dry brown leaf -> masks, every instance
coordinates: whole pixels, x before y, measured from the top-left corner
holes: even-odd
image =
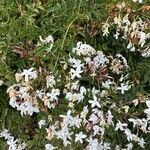
[[[144,5],[146,6],[143,6],[139,9],[143,12],[146,11],[150,11],[150,5]]]

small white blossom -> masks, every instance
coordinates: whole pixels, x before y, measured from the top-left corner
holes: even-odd
[[[37,106],[33,106],[31,102],[27,101],[26,101],[20,105],[17,109],[21,111],[21,113],[22,117],[24,113],[25,115],[28,114],[29,114],[31,117],[34,112],[37,113],[39,112],[39,110]]]
[[[58,89],[54,89],[54,87],[51,91],[51,93],[47,93],[47,96],[50,100],[51,101],[53,102],[54,100],[58,100],[58,96],[60,95],[60,90]]]
[[[13,137],[7,141],[7,143],[9,146],[8,150],[16,150],[17,148],[17,144],[15,143],[19,140],[14,140],[14,137]]]
[[[44,124],[45,125],[46,125],[46,121],[44,120],[40,120],[38,123],[40,130]]]
[[[96,96],[93,97],[94,100],[89,100],[89,104],[90,103],[92,108],[96,106],[97,107],[101,108],[101,106],[99,102],[98,101]]]
[[[71,64],[73,68],[81,70],[79,69],[83,68],[84,64],[81,63],[81,60],[73,58],[70,58],[69,61]]]
[[[107,22],[103,24],[102,28],[103,36],[108,36],[109,32],[109,30],[108,30],[110,26],[108,23],[109,22]]]
[[[134,136],[128,128],[127,127],[124,131],[125,135],[126,133],[127,139],[128,141],[132,141]]]
[[[132,150],[133,146],[133,145],[134,144],[130,143],[125,146],[127,146],[127,150]]]
[[[93,136],[98,135],[100,134],[102,130],[101,127],[97,126],[99,125],[94,125],[93,128],[94,131]]]
[[[109,80],[111,79],[109,79],[104,82],[102,82],[102,86],[107,89],[109,89],[111,84],[113,83]]]
[[[116,125],[115,131],[116,130],[120,129],[122,132],[128,125],[125,123],[121,123],[118,119],[118,123]]]
[[[46,84],[47,88],[52,87],[56,84],[55,77],[51,75],[50,75],[46,77]]]
[[[50,144],[46,144],[45,146],[45,150],[53,150],[57,148],[58,147],[55,147]]]
[[[126,85],[123,83],[121,83],[121,86],[116,89],[121,91],[121,94],[124,94],[126,90],[127,92],[130,88],[130,86]]]
[[[144,110],[144,114],[145,112],[148,116],[149,118],[150,116],[150,100],[148,100],[147,99],[146,104],[148,108]]]
[[[89,137],[91,138],[87,140],[88,143],[87,150],[103,150],[98,146],[100,146],[98,140],[99,139],[92,139],[92,137]]]
[[[25,81],[28,82],[30,78],[31,79],[36,79],[37,77],[37,72],[32,70],[35,68],[31,68],[27,70],[27,68],[26,70],[25,68],[21,74],[21,76],[25,76]]]
[[[4,83],[4,81],[2,80],[0,80],[0,85],[1,87]]]
[[[75,135],[75,142],[79,142],[78,141],[81,143],[83,143],[83,139],[87,137],[88,136],[82,133],[84,132],[80,132],[80,133]]]
[[[74,77],[81,78],[81,75],[80,74],[84,71],[79,68],[75,69],[71,68],[69,73],[71,77],[71,79],[72,79],[76,78]]]
[[[139,142],[137,143],[142,147],[140,148],[145,148],[144,144],[146,143],[143,138],[140,138]]]
[[[133,2],[137,2],[142,3],[144,1],[142,0],[133,0]]]

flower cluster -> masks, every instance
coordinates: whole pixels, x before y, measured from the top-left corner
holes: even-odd
[[[29,80],[36,79],[37,77],[37,72],[35,71],[31,71],[34,69],[32,68],[28,69],[25,69],[21,74],[17,73],[16,76],[16,80],[19,82],[20,82],[21,79],[21,83],[18,83],[14,84],[13,86],[9,87],[7,91],[9,94],[10,99],[9,103],[12,107],[18,109],[16,110],[21,111],[21,115],[26,114],[32,115],[35,111],[37,113],[39,112],[36,96],[33,96],[33,92],[34,92],[30,84]],[[23,78],[24,75],[24,80]]]
[[[102,28],[103,36],[108,36],[109,34],[109,28],[111,27],[115,28],[116,31],[114,35],[114,38],[117,40],[121,38],[127,41],[127,49],[128,49],[133,52],[138,51],[140,52],[143,57],[149,57],[150,55],[150,44],[149,46],[148,41],[150,38],[150,33],[147,33],[148,27],[148,21],[141,18],[135,19],[132,16],[131,11],[129,11],[129,8],[126,7],[125,3],[123,3],[116,6],[119,8],[119,12],[116,13],[114,17],[110,23],[107,19],[106,23],[104,23]],[[143,1],[139,1],[140,3]],[[127,10],[130,12],[126,12]],[[125,12],[125,16],[124,13],[121,12]],[[136,2],[135,0],[134,2]]]
[[[5,129],[2,129],[4,130],[0,132],[0,138],[5,138],[3,139],[7,140],[8,150],[25,150],[27,148],[27,144],[23,142],[22,144],[21,141],[17,139],[16,138],[16,141],[14,137],[10,135],[9,130]]]
[[[131,104],[136,106],[140,103],[138,99],[133,100],[130,104],[118,104],[112,100],[111,95],[123,95],[132,88],[133,84],[130,80],[129,72],[130,68],[125,57],[120,54],[113,56],[112,55],[106,56],[102,51],[98,51],[86,43],[78,42],[76,47],[74,47],[69,55],[69,58],[63,61],[65,77],[61,74],[56,77],[53,73],[41,68],[37,69],[33,68],[22,70],[24,71],[16,74],[16,83],[7,90],[9,94],[10,98],[9,104],[14,108],[21,112],[21,115],[32,115],[35,113],[45,112],[49,114],[50,110],[59,110],[58,115],[54,117],[59,119],[54,119],[51,113],[46,120],[42,118],[38,121],[39,130],[45,130],[47,134],[45,137],[48,140],[57,139],[63,142],[64,147],[69,147],[73,142],[84,146],[86,150],[95,150],[100,149],[107,150],[111,149],[111,142],[105,138],[109,129],[113,130],[113,132],[122,132],[126,135],[126,139],[129,143],[126,145],[127,149],[132,149],[133,145],[133,141],[138,143],[143,149],[145,143],[144,138],[138,136],[138,133],[132,133],[132,129],[128,129],[128,124],[133,124],[133,129],[135,126],[145,133],[149,133],[149,128],[148,124],[150,113],[149,115],[149,102],[147,99],[146,104],[148,107],[144,112],[147,116],[147,118],[139,118],[129,117],[128,122],[124,123],[119,119],[116,118],[116,113],[129,113]],[[48,150],[58,149],[57,145],[54,146],[49,143],[45,145],[45,149]],[[60,107],[64,102],[66,106],[65,110],[61,110]],[[116,144],[116,149],[122,148],[117,145]],[[59,82],[63,80],[63,83]]]

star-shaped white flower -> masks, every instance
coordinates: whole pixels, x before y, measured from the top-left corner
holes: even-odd
[[[54,89],[54,87],[51,91],[51,93],[47,93],[47,95],[50,99],[50,101],[58,100],[58,96],[60,95],[60,90],[58,89]]]
[[[81,60],[73,58],[70,58],[69,61],[72,65],[72,67],[78,69],[76,68],[80,69],[85,65],[81,63]]]
[[[83,143],[83,139],[87,137],[88,136],[82,133],[84,132],[80,132],[80,133],[75,135],[76,139],[75,137],[75,142],[76,142],[80,141],[78,142]]]
[[[69,74],[71,75],[71,79],[72,79],[76,78],[74,77],[81,78],[81,75],[80,75],[83,71],[79,68],[75,69],[71,68]]]
[[[25,81],[28,82],[30,78],[31,79],[36,79],[37,77],[37,72],[32,70],[35,68],[31,68],[27,70],[27,68],[26,70],[25,68],[21,74],[21,76],[25,76]]]
[[[92,108],[95,107],[95,106],[100,108],[101,106],[99,102],[98,103],[97,98],[98,97],[94,96],[93,97],[94,100],[89,100],[89,104],[90,103]]]
[[[121,123],[118,119],[118,123],[116,125],[115,131],[116,130],[120,129],[122,132],[127,126],[127,124],[125,123]]]
[[[57,148],[58,147],[55,147],[50,144],[46,144],[45,146],[45,150],[53,150]]]
[[[7,143],[9,146],[8,150],[16,150],[17,148],[17,144],[15,143],[19,140],[15,140],[14,142],[14,137],[11,138],[11,139],[7,141]]]
[[[148,108],[144,110],[144,113],[149,114],[150,114],[150,100],[148,100],[147,99],[146,104]]]
[[[121,94],[124,94],[126,90],[127,91],[131,88],[129,86],[124,84],[125,83],[121,83],[121,86],[116,89],[121,91]]]

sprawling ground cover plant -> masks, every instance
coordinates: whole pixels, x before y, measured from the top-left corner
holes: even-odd
[[[64,150],[107,150],[111,149],[114,150],[149,149],[150,126],[149,122],[150,118],[150,47],[149,42],[150,36],[149,29],[149,9],[150,11],[149,1],[135,0],[129,0],[117,2],[112,0],[99,1],[95,0],[91,1],[85,0],[48,0],[42,1],[38,0],[34,1],[16,1],[2,0],[0,3],[1,22],[0,27],[1,40],[0,49],[1,58],[0,69],[0,91],[1,99],[0,112],[1,116],[0,125],[0,148],[12,150],[36,149],[55,150],[53,149]]]

